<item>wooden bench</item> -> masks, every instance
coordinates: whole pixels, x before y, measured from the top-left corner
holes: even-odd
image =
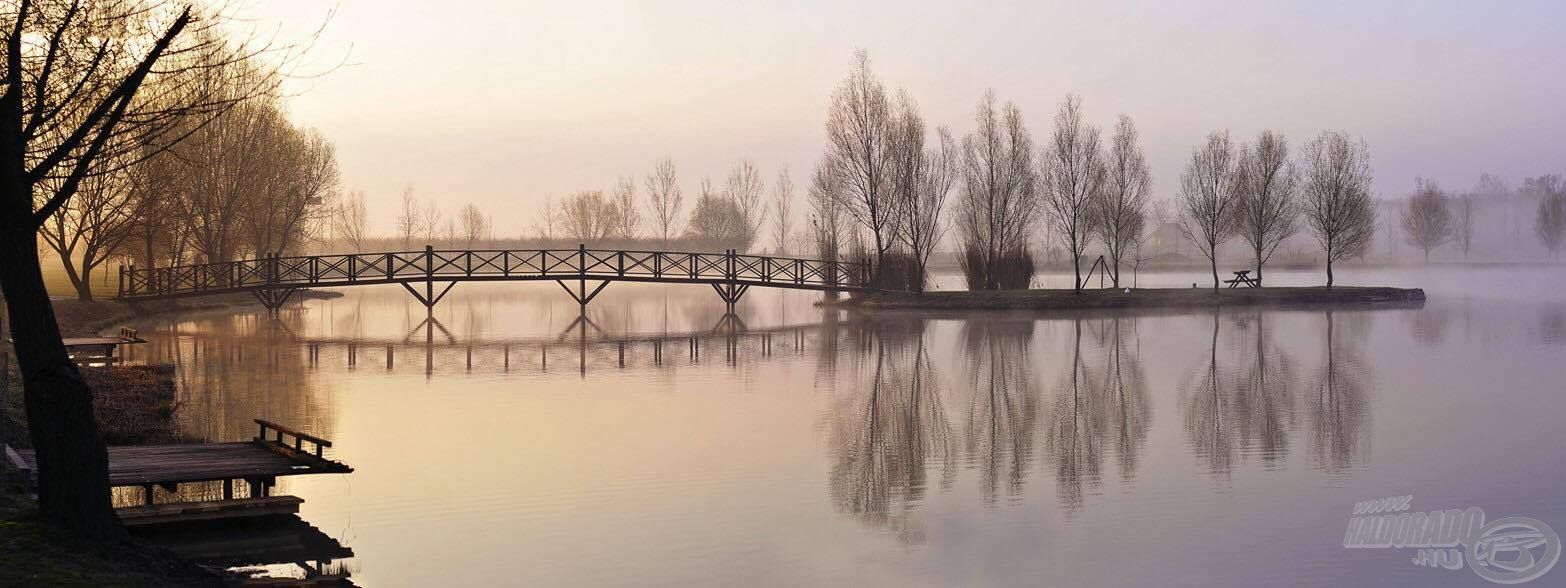
[[[258,497],[220,500],[155,504],[116,508],[120,521],[126,526],[138,526],[195,521],[241,518],[280,514],[297,514],[303,499],[292,496],[264,496]]]

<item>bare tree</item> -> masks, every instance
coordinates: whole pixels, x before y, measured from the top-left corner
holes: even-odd
[[[924,123],[913,102],[905,94],[900,94],[898,112],[894,126],[892,145],[893,154],[892,205],[894,237],[906,247],[913,259],[914,275],[910,276],[907,286],[922,294],[926,285],[928,260],[945,231],[943,213],[946,199],[958,177],[957,151],[949,130],[943,127],[936,129],[935,144],[926,148]]]
[[[436,241],[440,236],[443,224],[446,220],[433,197],[420,210],[417,216],[417,232],[427,245]],[[455,230],[447,232],[454,234]]]
[[[1180,231],[1210,260],[1214,291],[1220,287],[1220,280],[1216,265],[1218,249],[1234,232],[1239,196],[1239,183],[1236,152],[1227,131],[1210,132],[1206,145],[1194,149],[1181,180],[1180,206],[1181,210]]]
[[[838,188],[832,171],[823,164],[818,166],[812,177],[812,183],[808,192],[808,198],[811,209],[810,225],[815,238],[815,255],[821,260],[834,261],[840,259],[844,235],[846,231],[846,214],[842,209],[842,199],[835,194]]]
[[[753,238],[751,227],[743,209],[736,199],[716,192],[712,189],[710,181],[703,179],[701,193],[686,225],[686,237],[708,247],[719,246],[726,248],[741,248]]]
[[[476,243],[486,238],[489,233],[489,219],[474,203],[467,203],[459,212],[457,216],[457,229],[459,236],[465,241],[467,249],[472,249]]]
[[[1044,204],[1046,218],[1070,255],[1075,274],[1073,289],[1079,293],[1084,286],[1080,268],[1081,258],[1095,231],[1094,196],[1099,192],[1105,177],[1103,154],[1099,144],[1100,130],[1082,122],[1081,97],[1068,94],[1056,113],[1050,142],[1044,148],[1041,175],[1043,179]]]
[[[555,206],[552,197],[545,197],[538,215],[534,222],[534,230],[538,238],[548,241],[555,239],[555,231],[560,219],[559,209]]]
[[[241,199],[241,228],[250,242],[250,250],[258,257],[280,253],[299,246],[316,233],[328,218],[340,187],[334,147],[319,132],[295,129],[276,105],[263,103],[263,108],[270,111],[255,123],[265,127],[254,135],[257,140],[249,145],[254,181],[239,190],[254,195]]]
[[[1409,244],[1423,250],[1426,265],[1428,264],[1431,250],[1449,241],[1453,233],[1452,220],[1447,196],[1432,180],[1416,179],[1416,191],[1401,214],[1401,226]]]
[[[1115,288],[1120,288],[1120,263],[1125,254],[1139,245],[1144,238],[1148,204],[1152,186],[1150,171],[1138,142],[1138,132],[1130,116],[1121,115],[1117,123],[1115,133],[1104,164],[1105,177],[1096,196],[1093,209],[1100,237],[1110,258],[1110,274]]]
[[[738,249],[748,250],[761,234],[761,227],[765,221],[767,212],[763,198],[765,186],[758,168],[749,160],[741,160],[732,170],[727,179],[725,194],[740,210],[744,220],[744,230],[740,238]]]
[[[0,9],[4,68],[0,78],[0,251],[0,283],[12,323],[12,337],[23,379],[29,430],[37,458],[39,513],[47,520],[80,535],[105,539],[120,534],[110,500],[106,449],[93,415],[90,391],[66,353],[42,277],[37,250],[38,228],[71,200],[88,177],[117,170],[101,164],[123,153],[156,154],[205,120],[241,99],[275,89],[277,70],[245,80],[243,92],[215,95],[199,81],[211,65],[243,60],[266,47],[227,43],[220,33],[228,23],[219,11],[193,18],[191,7],[154,1],[22,2]]]
[[[573,238],[582,243],[596,242],[610,237],[615,230],[614,215],[614,205],[600,190],[578,192],[567,197],[561,202],[560,215],[564,230]]]
[[[67,277],[75,289],[80,300],[93,300],[91,277],[93,271],[117,252],[132,235],[132,227],[139,205],[137,199],[147,191],[142,182],[145,178],[133,167],[113,172],[90,175],[81,182],[76,196],[40,225],[39,233],[43,241],[53,249],[61,261]],[[112,161],[105,160],[103,165],[113,165]],[[57,182],[49,181],[45,185],[52,186]]]
[[[632,239],[636,237],[641,223],[641,216],[635,201],[635,193],[636,187],[634,178],[625,175],[619,179],[614,191],[614,235],[622,239]]]
[[[875,267],[879,269],[883,264],[887,250],[893,245],[893,231],[889,207],[892,118],[891,107],[884,88],[871,70],[867,51],[856,51],[853,69],[833,93],[826,125],[828,147],[822,162],[826,169],[834,175],[835,195],[842,199],[845,211],[869,232],[874,248]]]
[[[357,253],[362,253],[364,243],[368,235],[368,210],[365,192],[357,190],[352,190],[338,202],[333,215],[333,231],[337,238],[345,242]]]
[[[411,248],[413,240],[420,230],[421,222],[421,213],[411,185],[405,188],[401,195],[401,210],[396,220],[398,234],[402,241],[403,249]]]
[[[1475,196],[1471,194],[1465,194],[1459,197],[1455,209],[1455,220],[1453,237],[1455,242],[1462,250],[1464,261],[1468,260],[1473,240],[1474,230],[1473,217]]]
[[[1239,183],[1239,197],[1237,213],[1237,233],[1249,245],[1255,260],[1255,281],[1262,284],[1264,266],[1281,242],[1298,231],[1299,206],[1297,200],[1298,176],[1289,155],[1288,143],[1282,135],[1268,130],[1261,133],[1253,146],[1244,149],[1238,165]]]
[[[788,168],[784,167],[779,173],[773,189],[774,239],[774,250],[777,255],[789,255],[790,241],[792,237],[792,211],[794,186]]]
[[[1557,175],[1548,175],[1537,178],[1531,178],[1528,182],[1528,188],[1538,193],[1540,198],[1535,217],[1534,230],[1537,237],[1549,253],[1552,260],[1558,259],[1559,250],[1566,239],[1566,191],[1563,187],[1561,177]]]
[[[1034,145],[1019,110],[1012,102],[999,107],[994,91],[987,91],[976,108],[975,117],[977,129],[963,138],[962,181],[959,197],[957,223],[962,238],[970,288],[994,290],[1002,287],[1002,266],[1009,259],[1027,257],[1027,236],[1034,224],[1040,207],[1036,171],[1033,161]]]
[[[662,247],[667,248],[671,238],[678,233],[676,225],[680,217],[683,197],[678,183],[676,167],[671,158],[666,157],[658,162],[654,171],[647,176],[645,180],[649,201],[649,207],[662,239]]]
[[[1332,264],[1336,261],[1361,255],[1368,249],[1374,235],[1376,215],[1369,190],[1372,179],[1368,148],[1364,143],[1351,141],[1345,134],[1334,131],[1324,131],[1305,145],[1299,167],[1302,174],[1303,213],[1310,230],[1324,250],[1328,288],[1332,287],[1334,280]]]

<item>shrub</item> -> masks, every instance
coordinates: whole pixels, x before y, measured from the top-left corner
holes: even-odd
[[[987,263],[985,252],[970,244],[965,246],[960,263],[969,290],[1027,289],[1030,285],[1035,271],[1034,261],[1030,252],[1024,249],[1000,255],[993,264]]]

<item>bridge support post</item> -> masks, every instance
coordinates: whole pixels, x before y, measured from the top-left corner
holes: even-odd
[[[586,316],[586,310],[587,306],[608,284],[610,280],[603,280],[593,289],[589,292],[585,278],[579,278],[576,291],[566,284],[564,280],[555,280],[579,305],[581,316]]]
[[[750,285],[745,284],[736,284],[732,282],[726,283],[715,283],[711,285],[726,305],[726,316],[735,314],[735,306],[747,291]]]
[[[435,291],[435,281],[426,281],[423,294],[419,290],[405,282],[400,283],[412,296],[427,308],[427,317],[433,317],[433,308],[455,285],[457,281],[447,281],[438,294]]]

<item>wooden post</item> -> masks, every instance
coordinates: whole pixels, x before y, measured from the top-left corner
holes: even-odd
[[[585,261],[585,244],[579,243],[578,254],[578,268],[579,279],[578,300],[580,304],[580,312],[581,316],[585,316],[587,303],[586,299],[585,282],[585,274],[586,270]]]
[[[118,290],[117,291],[119,295],[125,295],[125,266],[122,264],[118,266],[119,282]]]

